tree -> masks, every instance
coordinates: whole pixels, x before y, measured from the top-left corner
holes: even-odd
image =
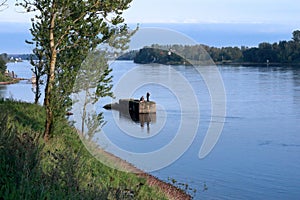
[[[0,82],[3,81],[8,81],[9,78],[5,75],[5,72],[7,68],[6,64],[7,58],[7,54],[1,54],[0,57]]]
[[[128,8],[129,4],[132,0],[113,1],[109,0],[80,0],[76,1],[60,0],[24,0],[16,4],[24,7],[27,11],[34,11],[37,13],[35,17],[32,21],[31,33],[33,37],[32,39],[36,46],[36,50],[42,53],[46,62],[43,65],[43,70],[46,76],[46,81],[44,105],[46,109],[46,117],[44,139],[48,140],[52,131],[54,116],[63,114],[62,109],[66,109],[70,106],[69,97],[71,89],[81,64],[89,52],[94,49],[101,43],[108,43],[110,46],[119,43],[115,41],[124,39],[115,35],[123,35],[128,32],[128,28],[121,16],[124,10]]]
[[[85,127],[86,125],[88,128],[86,135],[90,141],[97,130],[103,123],[103,117],[101,112],[98,116],[93,110],[88,110],[89,107],[96,102],[102,97],[108,96],[113,97],[111,90],[113,86],[112,83],[112,76],[109,75],[112,70],[109,67],[107,57],[105,52],[98,50],[90,53],[84,61],[80,69],[77,74],[76,83],[75,81],[73,92],[77,95],[77,100],[80,104],[80,108],[82,108],[81,119],[81,133],[85,135]]]
[[[43,52],[41,51],[37,48],[36,47],[33,51],[35,56],[31,56],[30,61],[31,65],[35,68],[32,69],[32,71],[35,77],[35,88],[33,91],[35,95],[34,103],[37,105],[41,96],[41,86],[43,83],[42,77],[46,74],[45,73],[44,68],[46,64],[43,56]]]
[[[2,57],[1,55],[0,57],[0,74],[4,74],[4,73],[6,69],[6,63]]]
[[[300,43],[300,30],[297,30],[293,32],[293,38],[292,38],[294,42],[299,43]]]

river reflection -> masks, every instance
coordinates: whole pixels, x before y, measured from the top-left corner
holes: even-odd
[[[119,118],[122,120],[127,120],[135,122],[137,124],[139,124],[142,129],[146,127],[147,129],[147,133],[150,134],[150,126],[156,123],[156,113],[141,114],[132,112],[128,113],[122,112],[120,110],[119,114]]]

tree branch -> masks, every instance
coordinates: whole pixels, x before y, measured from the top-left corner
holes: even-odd
[[[2,0],[2,2],[0,2],[0,11],[2,11],[8,8],[9,7],[7,3],[6,4],[7,0]],[[2,8],[3,7],[5,8]]]
[[[70,30],[74,27],[70,26],[68,26],[68,27],[58,40],[56,44],[56,48],[61,45],[62,42],[67,35],[69,35]],[[78,22],[78,21],[82,19],[90,12],[89,10],[85,10],[80,16],[72,21],[72,24],[74,24]],[[97,1],[92,7],[92,8],[96,8],[96,7],[99,3],[99,1]],[[71,15],[71,14],[72,13],[68,14]]]

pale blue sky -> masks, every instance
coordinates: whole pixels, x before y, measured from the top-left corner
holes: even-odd
[[[128,23],[185,23],[189,22],[198,23],[263,23],[300,25],[300,1],[296,0],[215,0],[133,0],[130,8],[126,11],[124,15]],[[30,22],[30,15],[22,13],[17,13],[21,11],[20,8],[14,7],[14,0],[8,0],[10,7],[0,13],[0,22]]]
[[[148,22],[166,22],[168,23],[173,22],[182,23],[186,22],[209,23],[268,23],[285,24],[290,23],[295,24],[299,24],[300,20],[300,1],[296,0],[217,0],[137,0],[133,1],[130,9],[124,14],[129,22],[139,22],[143,23]]]
[[[200,43],[212,46],[255,46],[262,42],[277,42],[281,40],[289,40],[293,31],[300,28],[300,0],[200,0],[133,0],[129,9],[124,14],[127,23],[134,24],[140,23],[142,27],[154,27],[167,28],[178,31],[187,35]],[[30,52],[32,47],[25,44],[25,39],[31,39],[29,31],[32,14],[24,13],[21,9],[14,6],[15,0],[8,0],[9,8],[5,9],[0,12],[0,53],[4,52],[13,53]],[[186,23],[179,26],[175,23]],[[159,23],[169,23],[167,24],[157,24]]]

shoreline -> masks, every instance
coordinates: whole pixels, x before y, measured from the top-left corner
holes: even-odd
[[[13,80],[9,81],[4,81],[0,82],[0,85],[8,85],[15,84],[20,83],[18,82],[24,80],[28,80],[30,79],[22,78],[14,78]]]
[[[264,62],[262,63],[246,62],[215,62],[216,65],[221,66],[237,66],[254,67],[276,67],[280,66],[295,67],[299,67],[300,65],[300,63],[282,63],[272,62],[268,63]]]
[[[245,62],[222,62],[218,61],[213,63],[218,66],[236,66],[253,67],[278,67],[282,66],[291,67],[300,67],[300,63],[280,63],[272,62],[268,63],[264,62],[263,63]],[[163,65],[170,66],[168,65],[175,66],[182,65],[187,66],[192,65],[194,64],[180,63],[173,64],[171,63],[154,63],[157,64]],[[153,64],[148,62],[142,63],[138,62],[134,62],[134,63],[143,65],[148,64]]]
[[[9,85],[18,83],[18,81],[14,80],[12,81],[0,82],[0,85]]]
[[[91,141],[86,140],[82,134],[77,130],[76,130],[81,140],[88,151],[100,162],[101,162],[109,167],[115,168],[115,169],[127,172],[128,173],[132,173],[136,174],[136,176],[143,178],[145,178],[148,185],[152,187],[156,187],[164,194],[165,194],[168,199],[173,200],[191,200],[192,196],[188,194],[179,188],[156,177],[150,174],[139,169],[132,164],[127,161],[120,158],[111,153],[106,151]]]

